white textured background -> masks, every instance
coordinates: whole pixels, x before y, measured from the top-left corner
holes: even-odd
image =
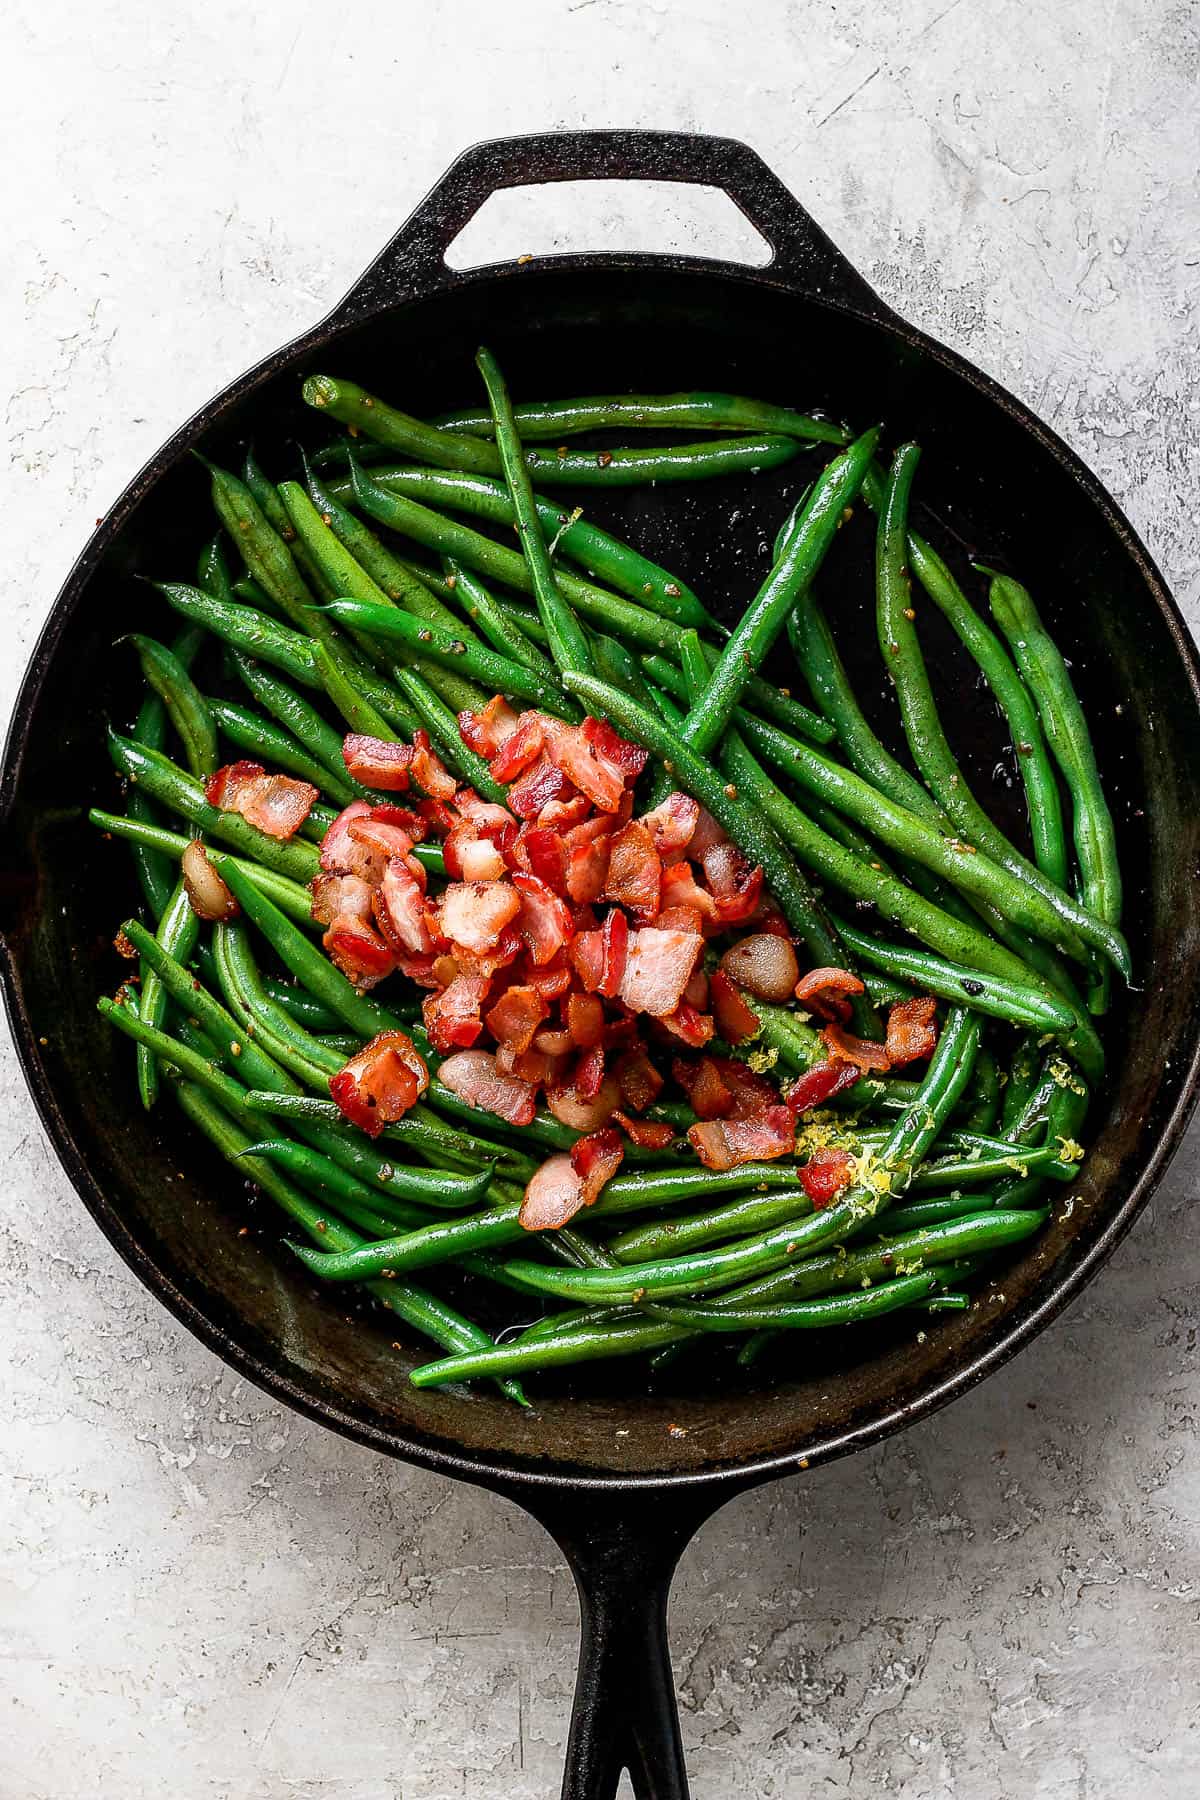
[[[597,0],[233,6],[226,0],[9,0],[5,15],[0,335],[6,366],[2,708],[7,711],[32,639],[92,522],[174,425],[246,366],[325,311],[457,151],[479,137],[554,126],[649,124],[724,131],[754,143],[894,306],[996,374],[1060,429],[1120,498],[1196,619],[1200,205],[1196,182],[1200,16],[1190,0],[825,0]],[[451,1800],[540,1800],[556,1791],[576,1633],[571,1585],[546,1539],[516,1511],[325,1436],[236,1380],[150,1301],[91,1226],[49,1155],[9,1055],[1,1109],[0,1800]],[[696,1799],[899,1796],[917,1800],[1190,1800],[1200,1789],[1197,1635],[1200,1528],[1193,1137],[1151,1211],[1092,1291],[1008,1371],[903,1440],[730,1506],[687,1555],[672,1608],[678,1671]],[[507,202],[472,233],[481,257],[532,249],[715,244],[721,216],[690,197],[658,213],[607,190],[596,203]]]

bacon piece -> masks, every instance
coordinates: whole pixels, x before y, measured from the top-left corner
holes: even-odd
[[[662,863],[648,828],[635,821],[630,821],[608,841],[609,861],[603,893],[604,898],[625,906],[649,919],[659,911],[662,874]]]
[[[519,718],[503,696],[497,695],[476,713],[466,709],[457,715],[460,736],[467,747],[479,755],[490,760],[519,726]]]
[[[561,1229],[584,1207],[584,1183],[574,1167],[570,1154],[562,1152],[550,1156],[535,1172],[527,1185],[518,1216],[519,1224],[528,1231]]]
[[[571,797],[575,791],[561,769],[546,757],[542,757],[531,765],[509,789],[508,800],[510,810],[523,820],[534,820],[550,802]]]
[[[689,1128],[687,1135],[703,1164],[713,1170],[726,1170],[750,1161],[775,1159],[793,1153],[795,1133],[795,1117],[787,1106],[780,1105],[771,1108],[761,1116],[747,1119],[724,1119],[696,1124]]]
[[[594,1100],[604,1080],[605,1068],[605,1050],[600,1046],[596,1046],[583,1052],[579,1058],[574,1071],[573,1080],[576,1091],[580,1098],[586,1101]]]
[[[688,862],[682,861],[663,868],[659,903],[664,910],[686,907],[698,913],[702,919],[712,921],[716,919],[717,907],[715,899],[707,890],[699,885]]]
[[[659,928],[688,931],[702,936],[704,921],[702,914],[694,907],[683,905],[675,905],[670,907],[663,907],[657,915],[655,923]]]
[[[758,906],[763,884],[763,869],[759,866],[751,867],[737,847],[728,842],[712,846],[705,852],[702,861],[705,877],[716,904],[717,917],[725,927],[749,919]]]
[[[560,998],[572,985],[572,970],[570,965],[560,954],[544,966],[530,965],[525,979],[548,1001]]]
[[[760,1116],[770,1108],[781,1104],[780,1095],[774,1083],[736,1058],[713,1056],[709,1059],[713,1062],[733,1100],[733,1115],[738,1118]]]
[[[566,893],[575,904],[589,904],[599,899],[603,894],[609,866],[609,838],[598,836],[589,841],[575,845],[568,853],[565,879]]]
[[[547,1088],[546,1103],[551,1113],[561,1122],[580,1132],[588,1132],[607,1124],[620,1104],[620,1094],[615,1077],[607,1075],[595,1096],[586,1099],[579,1094],[573,1083],[552,1085]]]
[[[564,1057],[570,1054],[573,1048],[569,1033],[559,1027],[550,1027],[538,1032],[533,1041],[533,1047],[540,1053],[554,1057]]]
[[[590,803],[585,795],[578,794],[566,800],[555,799],[547,803],[538,815],[536,823],[540,828],[564,834],[586,820],[590,809]],[[603,815],[607,822],[609,815]]]
[[[597,813],[573,826],[565,833],[564,841],[568,854],[580,845],[614,834],[621,822],[617,815],[601,813]]]
[[[490,760],[491,772],[497,782],[510,783],[537,762],[542,752],[545,739],[543,716],[535,711],[528,711],[521,715],[513,731]]]
[[[886,1072],[890,1066],[886,1045],[859,1037],[848,1032],[839,1024],[831,1023],[822,1028],[821,1036],[831,1057],[854,1064],[860,1071],[873,1071]]]
[[[699,1013],[685,1001],[681,1001],[678,1007],[659,1021],[661,1025],[692,1048],[702,1048],[714,1035],[714,1022],[711,1016]]]
[[[627,922],[623,913],[614,907],[607,915],[601,930],[602,971],[598,991],[606,998],[615,998],[621,990],[627,967],[630,936]]]
[[[581,728],[548,721],[546,739],[549,758],[575,788],[587,796],[600,811],[612,813],[618,810],[624,794],[626,774],[624,768],[597,743],[589,741]]]
[[[674,1140],[676,1134],[674,1128],[666,1122],[641,1120],[630,1117],[619,1109],[613,1113],[613,1121],[621,1127],[633,1143],[639,1147],[652,1150],[666,1149]]]
[[[383,1032],[370,1041],[329,1080],[330,1094],[346,1117],[376,1138],[387,1124],[400,1120],[428,1088],[428,1068],[407,1033],[394,1030]]]
[[[810,971],[801,978],[794,988],[795,997],[811,1012],[824,1019],[844,1024],[849,1020],[851,1010],[848,996],[860,995],[864,990],[864,983],[850,971],[840,968],[819,968]]]
[[[417,729],[413,738],[412,777],[428,797],[445,802],[454,799],[457,783],[442,761],[431,748],[429,734],[423,729]]]
[[[642,772],[648,759],[648,751],[619,735],[610,724],[589,715],[584,719],[581,729],[583,739],[595,753],[620,768],[626,777],[635,777]]]
[[[689,980],[684,992],[684,1000],[699,1012],[708,1011],[710,994],[710,982],[709,977],[702,967],[697,966]]]
[[[589,1049],[600,1043],[605,1023],[602,1003],[595,995],[572,993],[567,997],[566,1016],[567,1029],[572,1043],[578,1049]]]
[[[521,840],[528,860],[529,872],[557,895],[566,894],[566,861],[564,848],[560,835],[554,831],[537,826],[522,828]]]
[[[845,1089],[854,1085],[860,1077],[860,1071],[854,1063],[842,1061],[829,1061],[814,1066],[801,1075],[784,1096],[789,1107],[797,1114],[819,1107]]]
[[[620,1091],[622,1106],[632,1112],[641,1113],[656,1100],[664,1085],[664,1079],[640,1044],[636,1048],[632,1048],[619,1058],[613,1069]]]
[[[433,950],[433,941],[426,915],[424,869],[418,878],[415,870],[420,867],[412,858],[402,857],[388,860],[374,902],[375,919],[384,935],[397,951],[424,956]]]
[[[674,860],[691,842],[700,814],[700,807],[694,799],[680,791],[673,791],[652,811],[643,816],[641,822],[650,832],[661,858]]]
[[[322,870],[332,873],[360,875],[364,880],[369,879],[375,865],[373,857],[367,846],[357,843],[350,833],[350,826],[354,821],[368,818],[374,810],[371,802],[358,798],[342,810],[327,831],[321,843],[319,859]]]
[[[910,1000],[894,1004],[889,1011],[885,1047],[892,1069],[932,1055],[937,1043],[936,1000],[933,996],[917,996]]]
[[[318,789],[310,783],[282,774],[266,772],[261,765],[248,761],[239,761],[218,769],[206,782],[205,795],[209,803],[226,812],[237,812],[260,831],[278,841],[290,839],[305,821],[313,805],[319,797]]]
[[[373,856],[375,870],[381,874],[386,862],[393,857],[407,857],[412,848],[413,840],[410,834],[394,823],[380,819],[373,813],[350,821],[348,827],[349,837]],[[366,879],[378,879],[377,874]]]
[[[720,966],[710,976],[710,1001],[722,1036],[730,1043],[736,1045],[754,1038],[761,1028],[761,1021],[737,986]]]
[[[317,923],[329,925],[339,916],[369,922],[372,918],[372,888],[360,876],[319,873],[309,884],[312,901],[312,918]]]
[[[459,814],[475,823],[484,834],[502,842],[506,830],[516,832],[516,822],[508,810],[498,803],[485,800],[470,786],[457,790],[454,799],[454,805]]]
[[[702,941],[694,934],[647,927],[630,933],[619,990],[620,998],[631,1010],[665,1018],[676,1011],[700,953]]]
[[[520,984],[510,986],[488,1011],[485,1018],[486,1026],[497,1042],[515,1054],[520,1054],[528,1049],[539,1026],[549,1013],[549,1008],[545,1000],[535,987]]]
[[[734,1094],[724,1080],[716,1059],[707,1056],[694,1063],[676,1057],[672,1064],[672,1076],[684,1091],[693,1110],[704,1121],[731,1116],[735,1109]]]
[[[365,734],[351,733],[344,737],[342,748],[343,761],[349,776],[365,785],[384,791],[405,791],[409,788],[413,753],[413,745],[395,741],[382,740]]]
[[[855,1157],[847,1150],[830,1146],[816,1149],[800,1172],[800,1181],[815,1210],[820,1210],[831,1203],[841,1191],[852,1182],[855,1163]]]
[[[443,892],[438,913],[440,934],[446,939],[467,951],[485,952],[495,947],[505,926],[515,919],[522,906],[521,896],[511,883],[497,880],[488,882],[458,883],[448,885]]]
[[[396,956],[391,946],[373,930],[370,924],[352,915],[335,915],[323,937],[323,945],[336,967],[361,991],[366,991],[393,972],[397,965]]]
[[[515,927],[526,944],[535,965],[544,966],[554,958],[573,933],[573,920],[565,903],[538,876],[516,872],[512,878],[512,888],[518,897],[519,909]]]
[[[599,993],[603,981],[605,960],[603,931],[596,929],[576,932],[568,947],[568,955],[586,992]]]
[[[456,821],[456,815],[453,809],[443,798],[425,797],[418,802],[419,813],[426,827],[426,835],[431,834],[444,839],[452,829]]]
[[[707,852],[715,846],[728,844],[730,841],[727,834],[707,809],[700,807],[698,817],[688,848],[688,857],[702,863]]]
[[[616,1174],[624,1157],[624,1147],[619,1130],[607,1126],[579,1138],[572,1147],[570,1154],[571,1163],[582,1184],[584,1206],[594,1205],[606,1183]]]
[[[479,1010],[488,994],[490,983],[487,977],[475,971],[458,972],[442,993],[430,995],[423,1003],[422,1011],[425,1027],[433,1048],[445,1054],[457,1048],[468,1048],[475,1044],[484,1028]]]
[[[491,1053],[475,1049],[456,1052],[441,1064],[438,1073],[442,1083],[472,1107],[491,1113],[515,1125],[530,1124],[536,1109],[536,1089],[528,1082],[500,1072]]]
[[[463,837],[459,844],[457,856],[457,869],[451,870],[448,858],[446,863],[447,871],[469,882],[499,880],[506,871],[505,859],[499,848],[489,837]]]

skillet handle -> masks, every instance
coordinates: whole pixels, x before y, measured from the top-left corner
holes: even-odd
[[[701,1523],[730,1495],[699,1497],[680,1492],[654,1496],[573,1494],[541,1507],[525,1492],[518,1497],[554,1537],[569,1563],[577,1585],[581,1618],[581,1647],[560,1800],[614,1800],[623,1770],[628,1770],[636,1800],[690,1800],[667,1637],[667,1599],[679,1557]]]
[[[490,195],[501,189],[587,179],[654,180],[712,187],[725,193],[772,248],[771,274],[784,277],[802,293],[821,297],[874,318],[892,317],[887,308],[790,191],[751,147],[734,139],[690,133],[646,130],[600,130],[577,132],[553,132],[483,141],[463,151],[330,316],[340,324],[356,323],[400,301],[470,278],[450,270],[444,260],[446,250]]]

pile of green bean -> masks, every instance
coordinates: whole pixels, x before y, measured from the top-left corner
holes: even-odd
[[[717,1333],[733,1337],[743,1364],[788,1342],[787,1332],[965,1307],[993,1258],[1043,1227],[1056,1186],[1076,1176],[1084,1116],[1104,1068],[1097,1022],[1109,1004],[1112,971],[1129,976],[1112,821],[1069,670],[1019,583],[986,570],[990,623],[908,518],[918,449],[906,443],[883,465],[878,429],[855,438],[827,420],[728,394],[601,397],[514,406],[494,357],[479,352],[485,408],[422,423],[348,382],[319,375],[303,387],[309,405],[348,429],[277,486],[250,455],[241,474],[207,465],[219,533],[201,554],[195,582],[161,584],[163,607],[180,621],[172,643],[133,635],[147,694],[131,731],[108,733],[126,810],[91,812],[96,827],[131,844],[144,907],[117,939],[138,970],[101,1012],[136,1044],[139,1096],[151,1108],[164,1086],[222,1156],[275,1201],[290,1224],[289,1249],[319,1281],[356,1284],[441,1352],[410,1376],[421,1387],[486,1376],[522,1404],[524,1375],[596,1359],[652,1354],[652,1370]],[[366,794],[342,761],[343,729],[392,740],[424,729],[454,776],[494,801],[506,796],[459,734],[455,715],[498,694],[569,719],[594,714],[652,754],[638,792],[648,808],[677,786],[703,803],[764,876],[808,964],[861,972],[854,1029],[880,1038],[879,1007],[923,993],[942,1002],[938,1045],[919,1081],[865,1075],[826,1112],[801,1118],[795,1157],[716,1172],[690,1161],[684,1138],[664,1152],[627,1146],[624,1168],[570,1229],[528,1234],[517,1219],[525,1185],[547,1155],[570,1147],[576,1134],[544,1111],[523,1129],[468,1107],[439,1080],[414,989],[361,993],[315,942],[308,886],[335,811]],[[538,487],[590,490],[760,474],[802,455],[830,457],[780,531],[771,572],[730,632],[688,584]],[[1004,715],[1024,790],[1032,855],[1013,845],[972,792],[944,731],[922,653],[919,614],[929,603],[946,617]],[[883,744],[858,705],[817,591],[821,567],[853,510],[876,518],[876,615],[881,659],[899,701],[904,760]],[[371,1037],[405,1029],[430,1064],[424,1099],[374,1142],[350,1125],[329,1097],[329,1078]],[[239,756],[309,781],[321,794],[300,834],[282,843],[206,800],[205,778]],[[826,1059],[819,1032],[799,1009],[754,1002],[761,1030],[735,1053],[789,1081]],[[196,836],[241,909],[236,920],[202,928],[176,867]],[[809,1150],[832,1140],[856,1156],[854,1182],[817,1211],[797,1178]],[[438,1290],[448,1270],[467,1271],[486,1317],[498,1289],[509,1321],[496,1338]],[[759,672],[782,633],[809,690],[810,708]],[[572,448],[581,435],[660,432],[660,447]],[[677,1101],[649,1110],[681,1133],[695,1117]],[[444,873],[437,845],[416,849],[433,879]]]

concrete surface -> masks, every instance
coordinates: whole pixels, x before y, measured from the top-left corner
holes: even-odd
[[[6,10],[2,304],[7,472],[1,697],[11,701],[27,649],[93,519],[177,422],[242,368],[327,308],[460,146],[477,137],[532,128],[625,122],[721,129],[754,142],[896,306],[994,372],[1065,433],[1121,498],[1195,618],[1200,208],[1196,185],[1197,11],[1162,0],[1024,6],[1013,0],[742,0],[477,4],[235,7],[226,0],[15,0]],[[357,1450],[288,1415],[231,1376],[151,1302],[91,1227],[48,1153],[10,1056],[1,1105],[4,1428],[0,1435],[0,1795],[3,1800],[439,1800],[555,1793],[576,1635],[571,1585],[547,1540],[516,1511]],[[900,1795],[905,1800],[1189,1800],[1196,1792],[1200,1522],[1193,1137],[1156,1204],[1094,1290],[1003,1375],[901,1441],[727,1509],[687,1556],[672,1609],[684,1726],[698,1798]],[[692,199],[657,213],[610,192],[564,216],[551,199],[479,222],[477,252],[607,244],[716,243],[721,221]]]

